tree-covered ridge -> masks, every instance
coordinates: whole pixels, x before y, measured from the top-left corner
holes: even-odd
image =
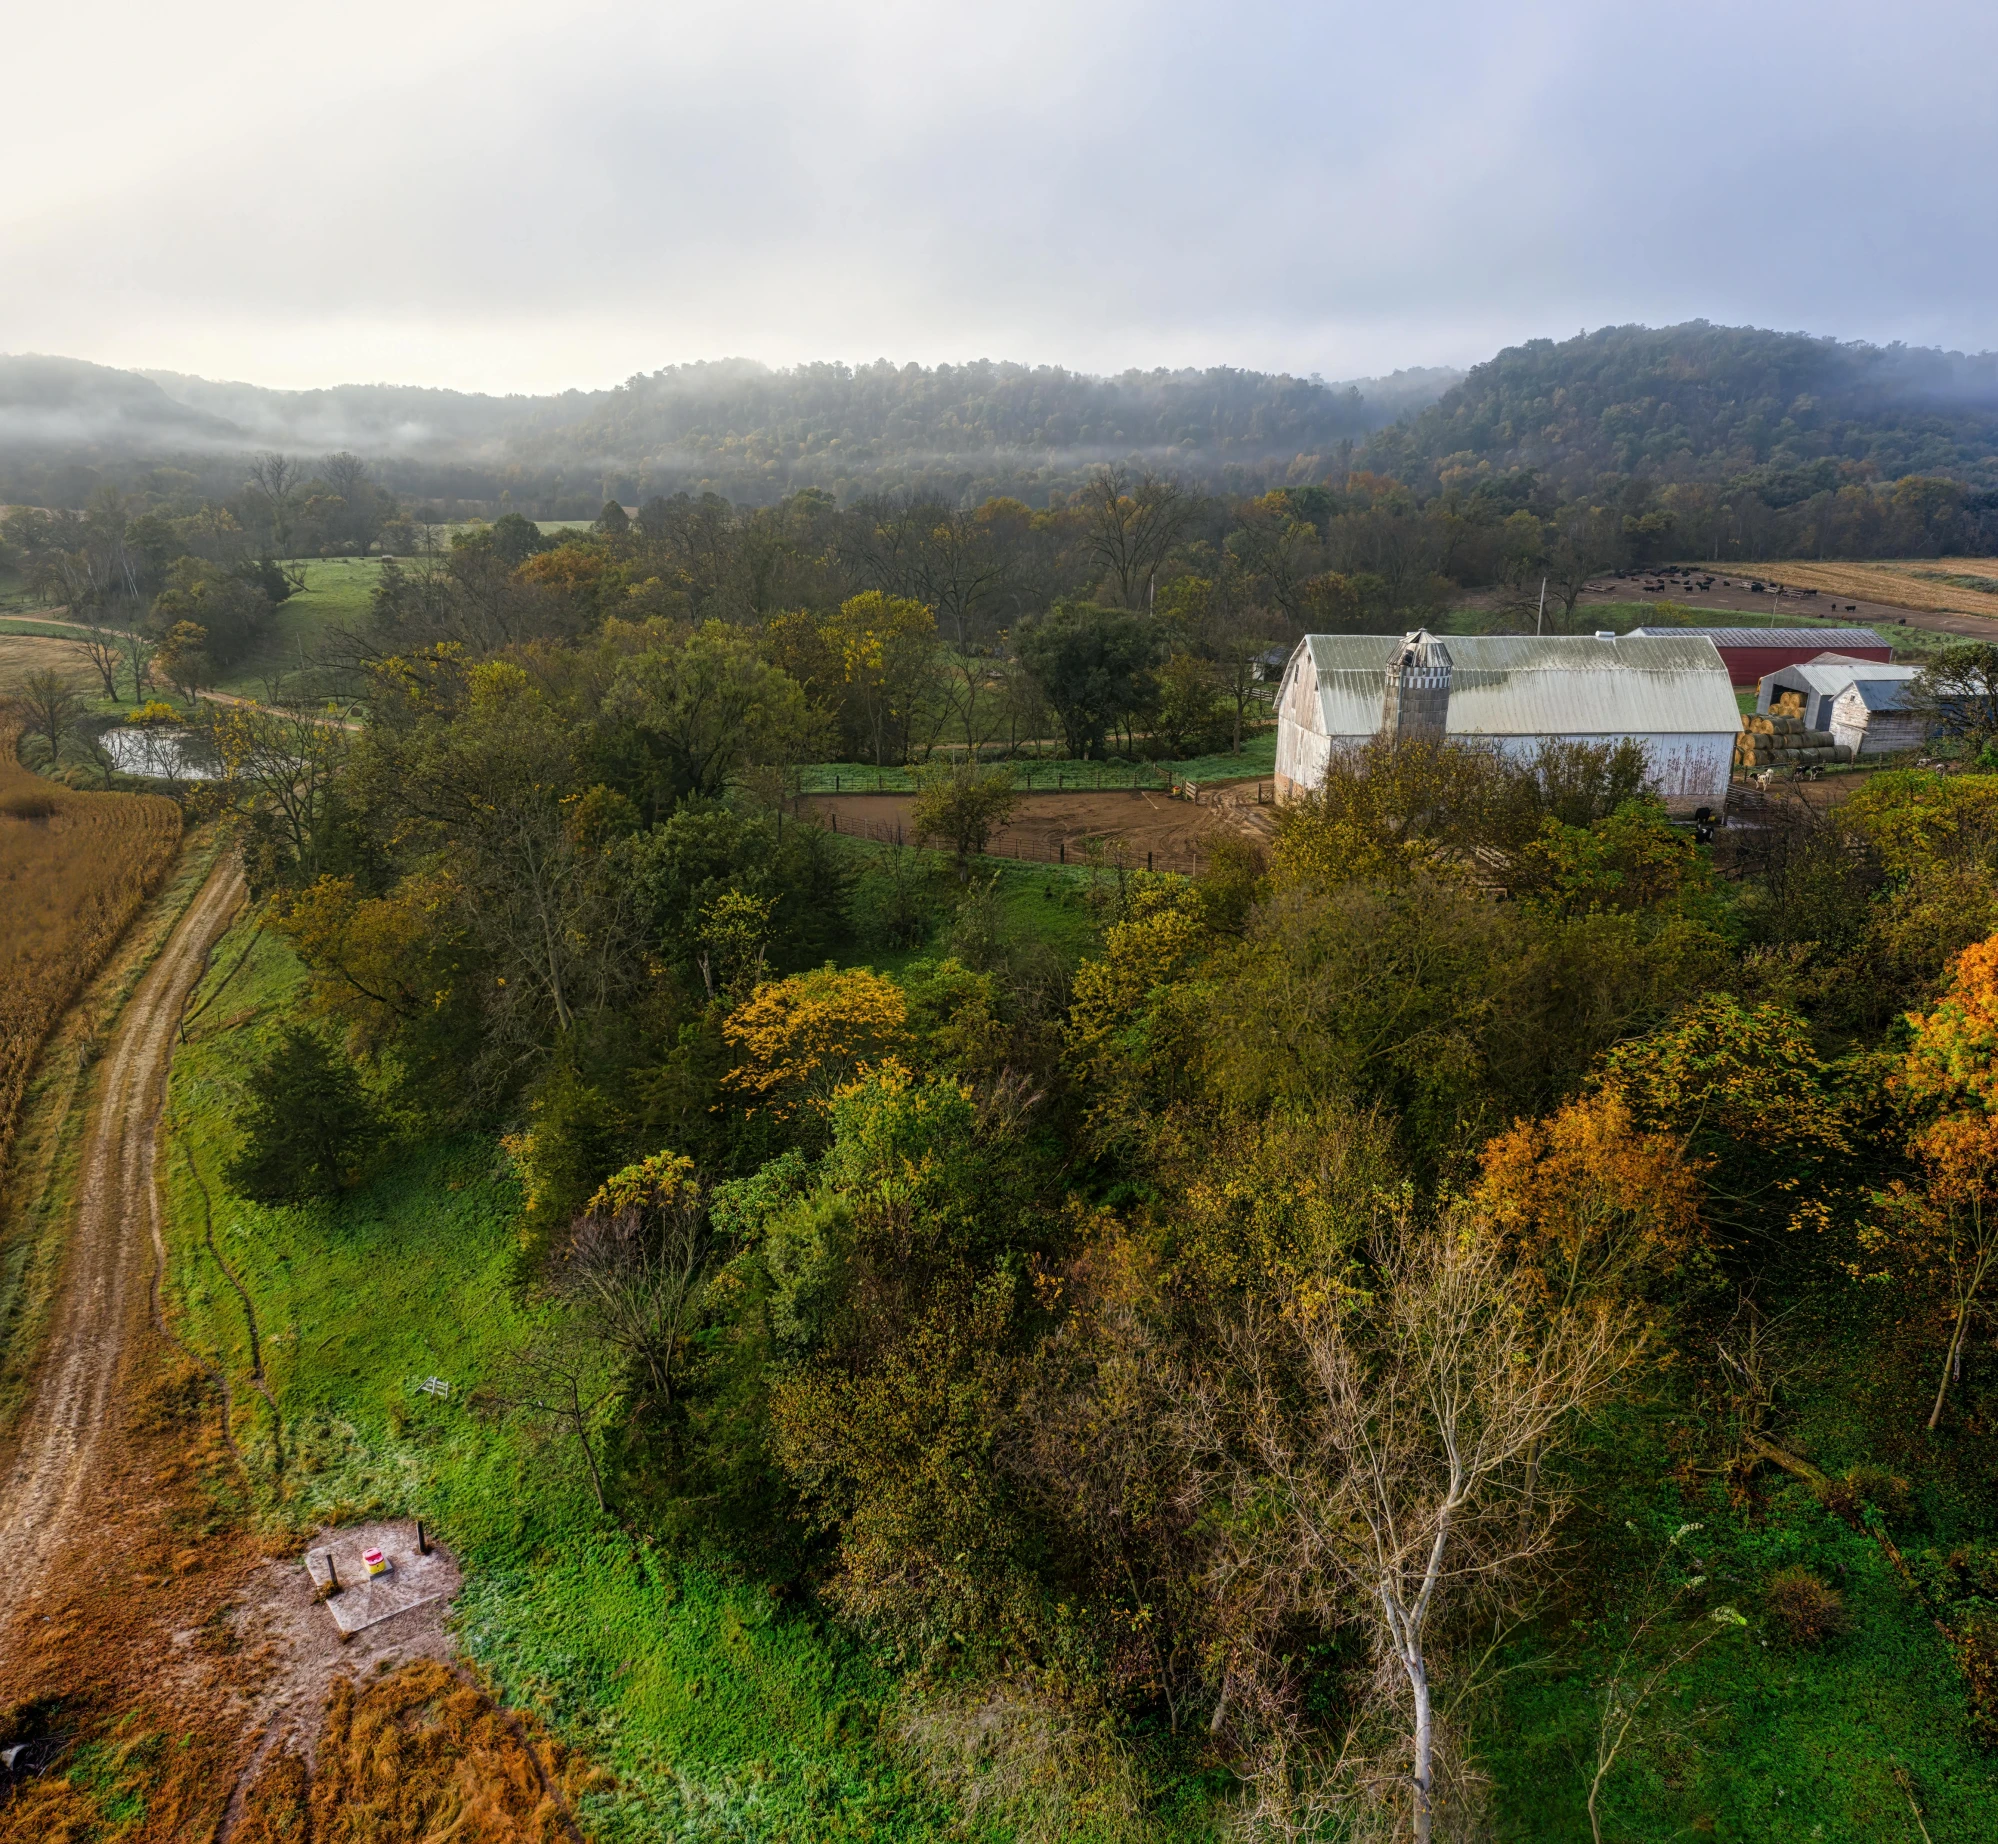
[[[978,457],[999,449],[1103,459],[1135,455],[1186,460],[1197,467],[1221,460],[1290,460],[1362,438],[1402,407],[1391,394],[1365,395],[1359,386],[1229,368],[1138,371],[1101,378],[1059,367],[982,361],[931,368],[881,361],[857,367],[823,362],[780,371],[741,362],[673,366],[635,377],[575,421],[558,408],[539,420],[545,440],[627,464],[669,464],[683,456],[739,454],[752,459],[795,459],[844,449],[846,459]]]
[[[1325,474],[1372,431],[1433,398],[1457,373],[1421,368],[1355,384],[1221,367],[1097,376],[1058,367],[981,361],[960,365],[815,363],[780,369],[741,359],[673,366],[634,377],[614,390],[504,397],[379,384],[290,392],[159,372],[142,375],[64,359],[0,357],[0,501],[61,505],[88,499],[80,468],[120,476],[169,452],[198,476],[230,473],[252,449],[354,450],[372,459],[401,492],[541,505],[541,516],[572,516],[614,496],[634,505],[659,492],[713,490],[742,503],[764,503],[808,485],[841,494],[909,487],[977,496],[1074,488],[1097,462],[1143,459],[1208,487],[1268,485]]]
[[[1984,488],[1998,487],[1998,356],[1860,343],[1696,321],[1673,327],[1610,326],[1560,342],[1543,339],[1504,349],[1408,424],[1404,459],[1442,469],[1536,467],[1573,490],[1609,474],[1678,481],[1744,477],[1778,505],[1863,474],[1892,479],[1915,473],[1947,475]],[[1377,446],[1376,466],[1402,444],[1399,431]]]

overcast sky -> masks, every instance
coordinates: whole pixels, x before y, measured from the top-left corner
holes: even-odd
[[[1985,0],[1739,0],[1217,4],[768,1],[752,6],[478,0],[347,0],[339,7],[72,0],[9,21],[8,184],[0,192],[0,346],[291,386],[372,380],[533,391],[606,385],[670,362],[741,354],[770,361],[1007,358],[1091,368],[1226,363],[1338,377],[1485,357],[1503,343],[1617,321],[1704,318],[1975,349],[1998,345],[1998,7]]]

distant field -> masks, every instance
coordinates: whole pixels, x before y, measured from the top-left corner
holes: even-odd
[[[1938,558],[1850,563],[1797,561],[1755,565],[1750,573],[1763,580],[1917,610],[1975,615],[1998,619],[1998,558]]]

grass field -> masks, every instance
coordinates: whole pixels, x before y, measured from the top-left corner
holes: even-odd
[[[263,636],[249,654],[232,666],[214,688],[237,696],[262,696],[270,683],[299,671],[302,661],[309,662],[327,636],[337,628],[362,626],[367,617],[371,598],[382,571],[380,558],[316,560],[303,563],[305,586],[277,607]]]
[[[1940,558],[1847,563],[1800,560],[1755,565],[1750,573],[1768,581],[1917,610],[1978,615],[1998,619],[1998,558]]]
[[[338,628],[361,625],[367,618],[372,594],[380,576],[382,559],[314,560],[303,563],[304,587],[274,609],[266,630],[252,650],[226,670],[214,688],[236,696],[262,697],[273,683],[299,671],[302,661],[309,662],[328,635]],[[0,640],[63,640],[72,631],[44,620],[0,615]],[[65,649],[51,658],[68,657],[70,649]]]

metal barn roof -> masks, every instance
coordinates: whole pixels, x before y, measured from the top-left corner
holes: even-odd
[[[1372,735],[1382,726],[1385,675],[1412,641],[1425,644],[1429,658],[1447,661],[1449,672],[1447,735],[1465,737],[1711,734],[1738,730],[1739,716],[1728,673],[1707,636],[1676,630],[1661,635],[1612,637],[1310,635],[1300,645],[1316,673],[1324,733],[1335,738]]]
[[[1844,627],[1820,629],[1760,627],[1752,628],[1642,626],[1631,630],[1631,637],[1702,636],[1711,640],[1720,649],[1806,649],[1812,652],[1835,652],[1857,648],[1891,651],[1891,643],[1872,629]]]

